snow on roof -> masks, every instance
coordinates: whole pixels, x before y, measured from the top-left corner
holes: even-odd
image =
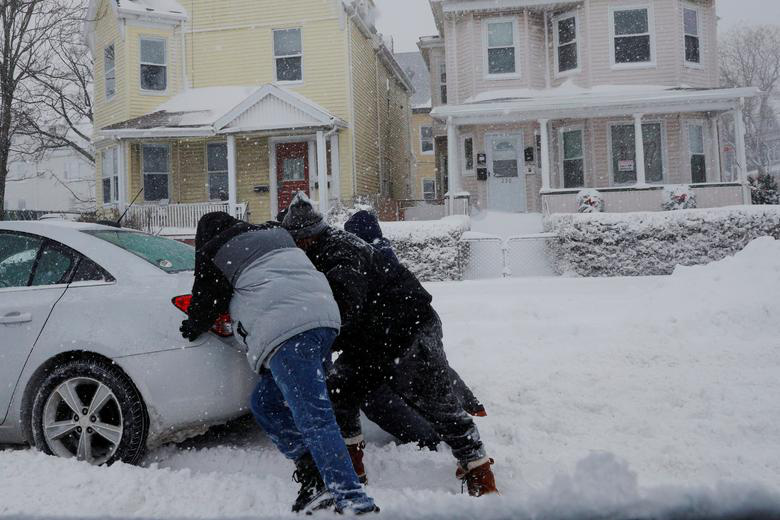
[[[187,10],[175,0],[116,0],[119,13],[135,14],[140,15],[155,15],[171,18],[187,19]]]
[[[411,99],[412,108],[431,108],[431,87],[430,74],[421,53],[418,52],[395,53],[396,60],[410,79],[415,90],[415,92]]]
[[[240,86],[224,86],[222,87],[210,87],[189,89],[174,97],[160,106],[158,110],[172,115],[177,114],[177,121],[175,126],[190,127],[196,127],[212,125],[221,117],[237,106],[248,97],[257,91],[260,87]]]

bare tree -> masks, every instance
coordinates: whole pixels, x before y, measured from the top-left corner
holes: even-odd
[[[0,216],[4,207],[5,187],[14,138],[25,132],[24,126],[33,116],[31,112],[33,106],[34,90],[33,83],[36,77],[43,76],[53,61],[54,49],[58,48],[57,38],[61,35],[59,28],[72,19],[74,13],[71,2],[64,0],[0,0]]]
[[[758,87],[762,93],[755,98],[746,100],[744,111],[744,117],[747,135],[746,142],[749,169],[756,169],[760,172],[766,172],[770,162],[767,138],[773,128],[776,115],[771,104],[772,95],[780,88],[780,26],[761,25],[763,26],[741,26],[733,29],[724,36],[720,44],[721,80],[725,87]]]

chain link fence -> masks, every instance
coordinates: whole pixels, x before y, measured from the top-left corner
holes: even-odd
[[[459,246],[459,264],[464,280],[473,280],[518,277],[556,276],[556,274],[549,247],[551,240],[555,238],[555,234],[539,234],[511,237],[505,240],[498,237],[480,237],[468,236],[461,239]]]

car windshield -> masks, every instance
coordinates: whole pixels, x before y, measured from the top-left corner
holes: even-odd
[[[195,249],[191,246],[169,239],[136,232],[116,230],[89,230],[83,232],[111,243],[127,251],[136,255],[157,267],[168,273],[175,273],[185,271],[194,271],[195,265]]]

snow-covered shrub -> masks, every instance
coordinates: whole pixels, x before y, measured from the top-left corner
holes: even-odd
[[[688,209],[693,209],[697,207],[695,195],[690,187],[686,185],[673,185],[669,186],[665,186],[663,191],[662,208],[665,211],[670,211]]]
[[[546,222],[547,229],[558,236],[549,242],[556,269],[559,273],[573,272],[581,276],[634,276],[671,274],[677,265],[700,265],[723,259],[740,251],[753,239],[764,236],[780,239],[780,207],[766,206],[740,206],[728,208],[683,210],[672,212],[638,213],[566,214],[552,215]]]
[[[459,280],[461,276],[458,259],[460,237],[470,228],[469,218],[464,216],[455,216],[433,221],[397,222],[381,222],[384,235],[392,244],[400,261],[407,267],[422,281],[436,281]]]
[[[584,189],[577,194],[577,198],[576,200],[579,213],[599,213],[604,211],[604,201],[601,193],[594,189]]]
[[[359,199],[350,205],[346,205],[339,201],[334,203],[325,217],[326,221],[331,225],[342,229],[346,221],[359,211],[364,210],[376,215],[377,213],[372,204],[367,200]]]
[[[780,189],[776,180],[772,175],[766,174],[761,174],[749,177],[749,186],[751,191],[752,203],[756,205],[775,205],[780,204]]]

